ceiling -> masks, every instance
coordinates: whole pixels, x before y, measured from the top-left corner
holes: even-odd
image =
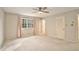
[[[55,15],[56,14],[65,12],[77,9],[79,9],[78,7],[48,7],[48,11],[51,12],[49,14],[43,13],[44,14],[34,13],[35,11],[32,9],[36,7],[3,7],[3,8],[5,12],[14,13],[22,15],[32,16],[39,17],[45,17],[51,15]]]

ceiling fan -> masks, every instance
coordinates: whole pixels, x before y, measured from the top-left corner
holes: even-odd
[[[36,7],[38,8],[34,8],[32,9],[36,11],[33,13],[37,13],[38,12],[40,14],[45,13],[49,13],[48,8],[46,7]]]

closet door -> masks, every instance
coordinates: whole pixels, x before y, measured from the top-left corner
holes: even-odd
[[[56,37],[59,39],[65,39],[65,21],[64,16],[59,16],[61,17],[56,17]]]

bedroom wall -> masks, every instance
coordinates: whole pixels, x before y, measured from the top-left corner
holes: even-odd
[[[53,37],[56,37],[56,21],[54,16],[50,16],[45,18],[46,24],[46,35]]]
[[[4,12],[0,7],[0,48],[1,48],[4,38]]]
[[[78,41],[79,39],[79,13],[78,15]]]
[[[5,39],[8,41],[16,38],[17,36],[17,24],[18,16],[16,14],[6,13],[5,16],[5,20],[6,18],[5,23]]]
[[[64,35],[65,29],[64,31],[65,27],[64,24],[65,26],[64,17],[65,16],[60,15],[56,15],[54,16],[50,16],[45,18],[46,22],[46,32],[48,36],[55,37],[60,39],[64,39],[65,37],[65,33]],[[64,23],[61,23],[62,22]],[[60,27],[61,27],[61,28],[60,29]]]
[[[17,39],[17,33],[18,27],[17,29],[18,25],[17,27],[18,23],[18,20],[20,20],[19,16],[20,17],[27,17],[25,16],[11,13],[5,13],[5,20],[6,18],[5,23],[5,39],[7,42],[15,39],[16,37]],[[21,32],[23,32],[21,37],[28,37],[34,35],[33,31],[35,30],[31,29],[22,29],[23,31]],[[40,18],[33,18],[35,21],[35,19],[38,20]],[[38,30],[38,29],[37,28],[37,30]]]
[[[65,38],[64,39],[68,41],[77,41],[78,39],[78,19],[77,15],[79,12],[79,10],[76,10],[72,11],[63,13],[50,16],[45,18],[46,20],[46,27],[47,35],[53,37],[57,37],[56,34],[56,20],[57,22],[56,17],[63,16],[65,17],[65,31],[64,29],[65,33]],[[61,22],[60,21],[60,23],[61,23]],[[61,33],[61,32],[60,31],[60,33]]]

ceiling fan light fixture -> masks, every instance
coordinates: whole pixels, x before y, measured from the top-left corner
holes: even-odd
[[[44,13],[40,11],[37,13],[41,14]]]
[[[48,14],[49,12],[47,7],[38,7],[33,9],[34,11],[35,9],[37,13],[41,14],[45,13],[43,14]]]

